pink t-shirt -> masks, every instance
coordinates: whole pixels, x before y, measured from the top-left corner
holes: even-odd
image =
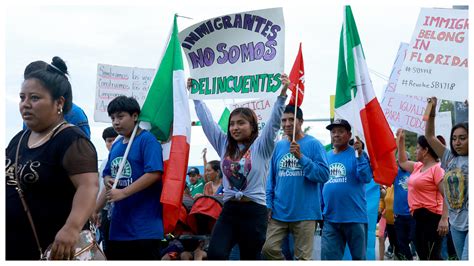
[[[408,180],[408,201],[411,213],[413,214],[414,210],[421,208],[425,208],[434,213],[442,215],[443,202],[443,198],[438,189],[438,184],[443,180],[444,172],[445,172],[441,167],[440,162],[422,172],[421,171],[424,163],[418,162],[414,164],[414,169]]]

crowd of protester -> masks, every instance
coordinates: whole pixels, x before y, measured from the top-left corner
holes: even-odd
[[[60,57],[54,57],[51,64],[37,60],[26,67],[21,87],[19,109],[25,126],[10,142],[6,150],[6,260],[38,260],[49,247],[51,259],[67,260],[73,258],[80,231],[92,223],[99,226],[98,239],[109,260],[158,260],[163,259],[254,260],[313,259],[315,231],[321,226],[321,260],[342,260],[347,246],[352,260],[367,260],[368,232],[366,187],[373,179],[371,165],[363,143],[347,120],[335,119],[326,128],[331,138],[332,149],[327,152],[319,140],[303,132],[303,110],[299,107],[285,104],[289,78],[282,73],[282,90],[277,98],[270,118],[259,133],[257,116],[250,108],[237,108],[230,113],[227,134],[222,131],[203,101],[194,100],[195,109],[207,139],[220,159],[207,161],[207,148],[202,153],[204,172],[202,176],[197,167],[190,167],[187,173],[189,180],[183,192],[183,198],[195,203],[210,197],[219,208],[208,235],[185,239],[186,234],[204,228],[201,222],[196,222],[197,230],[182,223],[182,230],[174,236],[165,235],[162,221],[161,184],[164,168],[161,145],[149,131],[138,127],[139,105],[133,97],[117,96],[106,108],[112,124],[102,135],[110,153],[99,169],[95,146],[91,143],[87,119],[82,111],[68,119],[68,114],[75,109],[66,65]],[[443,260],[443,242],[454,245],[456,259],[468,261],[468,122],[457,123],[452,129],[448,143],[434,132],[436,109],[432,108],[427,121],[425,135],[418,136],[415,157],[411,161],[406,147],[404,131],[400,129],[396,132],[398,173],[391,186],[381,187],[380,216],[377,235],[380,247],[379,258],[385,258],[385,243],[388,236],[394,259],[401,260]],[[135,136],[126,161],[123,156],[132,135]],[[280,141],[274,142],[281,127],[284,135]],[[437,99],[432,97],[429,104],[436,106]],[[118,168],[124,169],[117,179]]]

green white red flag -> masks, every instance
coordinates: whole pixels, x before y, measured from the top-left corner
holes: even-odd
[[[355,134],[365,141],[370,160],[375,182],[385,185],[391,185],[397,173],[398,168],[395,159],[395,152],[396,146],[395,139],[374,92],[361,43],[354,18],[350,6],[346,6],[344,10],[344,21],[341,33],[340,44],[337,83],[335,99],[335,112],[337,116],[350,122],[355,130]]]
[[[178,37],[177,16],[175,14],[172,32],[169,38],[168,44],[143,106],[139,119],[151,124],[151,131],[162,143],[163,150],[164,170],[162,181],[162,191],[160,200],[163,206],[163,224],[165,234],[172,232],[178,220],[182,202],[190,147],[191,123],[181,49]]]

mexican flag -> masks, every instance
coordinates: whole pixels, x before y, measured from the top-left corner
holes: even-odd
[[[335,112],[337,116],[346,120],[354,127],[353,135],[359,136],[365,142],[369,156],[375,182],[385,185],[391,185],[397,173],[397,165],[395,159],[395,155],[396,143],[392,132],[375,95],[369,74],[362,46],[350,6],[345,6],[344,13],[344,20],[340,40],[337,84],[335,98]]]
[[[186,173],[190,148],[191,122],[181,50],[178,36],[177,17],[175,14],[173,28],[166,48],[156,74],[150,88],[139,118],[142,121],[148,122],[151,126],[151,132],[162,142],[164,166],[164,174],[162,180],[163,186],[161,196],[161,202],[163,205],[163,222],[165,234],[172,232],[178,220],[184,190]]]

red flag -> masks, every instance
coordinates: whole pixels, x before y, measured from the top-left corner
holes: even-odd
[[[302,45],[300,42],[299,50],[298,54],[296,58],[289,77],[291,83],[289,88],[292,92],[292,93],[289,104],[291,105],[295,105],[296,97],[296,91],[298,91],[298,100],[297,104],[298,108],[302,104],[304,96],[304,65],[302,53]]]

